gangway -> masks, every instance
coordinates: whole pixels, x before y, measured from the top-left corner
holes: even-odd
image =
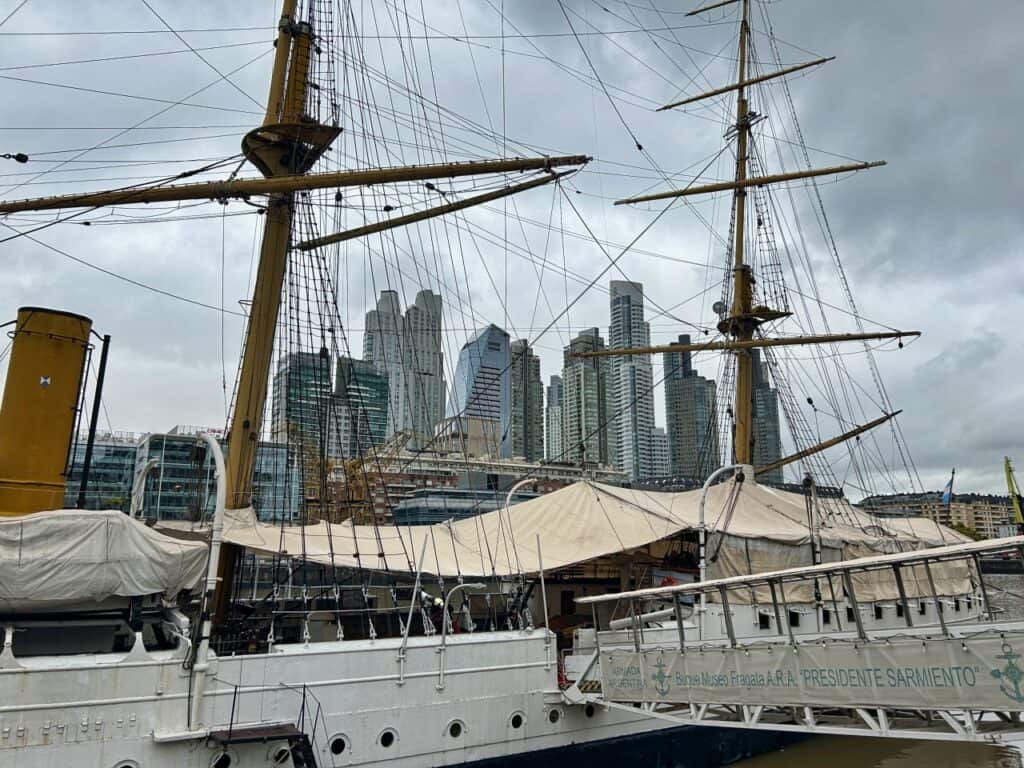
[[[594,633],[594,655],[564,695],[569,701],[642,712],[673,724],[918,739],[999,742],[1016,746],[1024,742],[1024,621],[1003,621],[991,603],[978,564],[982,556],[1024,557],[1024,535],[699,582],[578,598],[577,603],[590,606],[597,630],[600,604],[615,603],[630,608],[625,621],[605,622],[612,627]],[[905,626],[873,630],[863,618],[859,595],[891,594]],[[944,586],[965,577],[981,608],[967,624],[947,620],[953,600],[945,597]],[[761,600],[758,609],[771,616],[771,635],[743,636],[734,625],[737,603]],[[808,595],[834,631],[794,632],[789,614],[795,603]],[[722,638],[697,638],[692,619],[715,603],[725,630]],[[935,605],[930,625],[924,626],[916,604],[929,600]]]

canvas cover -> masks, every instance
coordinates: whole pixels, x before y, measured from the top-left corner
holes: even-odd
[[[146,596],[161,593],[171,597],[183,589],[195,587],[205,575],[208,547],[204,542],[187,542],[165,535],[118,511],[61,510],[0,520],[0,612],[39,610],[96,603],[112,597]]]
[[[326,565],[396,572],[415,572],[417,562],[424,573],[468,577],[504,576],[538,571],[540,566],[539,537],[544,571],[550,571],[610,555],[627,553],[699,527],[700,490],[675,493],[633,490],[582,481],[555,492],[500,510],[461,520],[426,526],[361,526],[345,523],[286,526],[258,522],[252,510],[228,510],[224,540],[254,551],[283,554]],[[708,578],[743,575],[812,563],[805,495],[782,491],[748,481],[737,484],[730,480],[709,489],[705,512],[712,561]],[[963,536],[927,520],[882,522],[839,499],[821,505],[820,545],[824,561],[902,551],[965,541]],[[865,600],[895,597],[895,584],[882,574],[861,576]],[[963,568],[947,574],[941,569],[935,569],[944,594],[968,592],[970,585]],[[928,594],[927,589],[908,577],[911,594]]]

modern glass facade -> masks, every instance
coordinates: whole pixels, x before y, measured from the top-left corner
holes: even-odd
[[[720,464],[720,457],[716,400],[716,382],[700,376],[693,368],[691,352],[671,352],[663,355],[667,434],[669,447],[670,473],[674,476],[701,484]],[[691,344],[690,335],[679,335],[678,344]]]
[[[563,426],[563,399],[564,395],[563,380],[561,376],[552,375],[547,390],[547,399],[545,415],[546,425],[545,458],[549,460],[562,460],[565,449],[565,444]]]
[[[337,362],[335,392],[335,409],[339,426],[340,451],[343,458],[351,458],[363,455],[369,448],[384,441],[387,435],[389,386],[388,374],[377,372],[372,363],[342,356]]]
[[[366,314],[363,344],[363,359],[388,378],[388,406],[385,438],[402,429],[412,434],[411,444],[415,447],[425,445],[444,415],[446,385],[444,374],[442,327],[442,297],[430,290],[419,291],[403,316],[398,292],[383,290],[375,308]]]
[[[130,509],[130,497],[134,474],[138,439],[134,434],[116,434],[97,435],[94,444],[84,509],[107,510],[117,509],[126,512]],[[64,505],[68,508],[76,508],[87,441],[81,436],[76,442],[73,451],[70,470],[67,477]]]
[[[150,473],[143,499],[143,513],[145,517],[160,520],[199,520],[212,514],[214,508],[216,488],[213,460],[193,433],[165,433],[145,436],[139,445],[135,457],[135,471],[140,471],[149,459],[157,459],[157,468]],[[257,448],[253,480],[253,506],[259,518],[264,521],[293,520],[299,515],[300,489],[298,474],[284,444],[261,442]],[[221,445],[226,451],[226,443],[222,438]]]
[[[612,465],[612,448],[610,438],[611,404],[608,389],[608,357],[581,358],[577,354],[605,349],[604,341],[596,327],[581,332],[564,350],[562,379],[564,390],[562,417],[565,461],[577,463]]]
[[[770,384],[767,366],[761,361],[759,350],[752,350],[754,374],[754,392],[753,415],[754,441],[753,460],[754,467],[761,466],[782,459],[781,432],[778,393]],[[779,484],[783,482],[783,469],[779,468],[758,475],[759,482],[770,484]]]
[[[511,421],[512,455],[524,458],[529,461],[539,461],[544,455],[544,430],[543,387],[540,370],[540,359],[533,351],[527,340],[523,339],[511,343],[511,392],[512,414]]]
[[[609,359],[609,392],[613,417],[611,425],[611,440],[614,466],[634,480],[651,477],[653,472],[652,434],[655,426],[654,415],[653,374],[650,357],[646,355],[614,356]],[[610,281],[610,321],[608,343],[609,349],[625,349],[650,346],[650,326],[644,321],[643,284],[627,281]]]
[[[510,338],[508,333],[492,324],[478,331],[462,348],[456,370],[452,393],[448,408],[448,418],[481,424],[491,444],[487,447],[492,455],[508,457],[512,454],[510,429],[511,416]]]

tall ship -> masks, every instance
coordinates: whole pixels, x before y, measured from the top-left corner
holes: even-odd
[[[912,483],[914,470],[874,359],[872,344],[901,345],[917,332],[865,326],[851,295],[814,179],[867,170],[876,162],[811,167],[786,80],[827,60],[783,62],[764,4],[731,0],[685,11],[737,35],[731,80],[664,105],[665,112],[707,105],[726,142],[689,175],[665,172],[636,140],[657,188],[615,202],[656,208],[627,244],[599,238],[577,202],[587,173],[618,173],[585,146],[563,153],[514,141],[492,113],[475,120],[440,102],[429,40],[447,36],[405,5],[283,0],[272,43],[267,99],[236,155],[109,189],[0,202],[6,250],[44,242],[48,229],[89,224],[93,231],[128,216],[170,221],[249,215],[257,221],[237,383],[223,393],[230,412],[224,435],[199,434],[195,463],[212,465],[213,491],[192,520],[147,520],[144,498],[161,462],[140,464],[129,512],[64,508],[69,456],[81,425],[90,422],[88,456],[102,399],[84,416],[84,380],[100,392],[109,339],[104,339],[98,378],[92,357],[99,337],[86,313],[25,305],[8,326],[11,343],[0,423],[0,699],[0,763],[18,768],[66,765],[123,768],[270,766],[506,766],[546,760],[631,761],[693,768],[726,764],[791,742],[799,733],[683,725],[653,718],[641,707],[599,707],[584,694],[601,686],[596,647],[631,643],[621,629],[643,624],[652,643],[677,626],[707,644],[780,630],[755,589],[730,605],[711,599],[667,620],[665,611],[629,617],[629,605],[601,603],[590,618],[575,600],[677,579],[714,579],[959,543],[961,536],[927,520],[884,520],[846,501],[827,455],[838,450],[865,487],[892,476],[875,463],[885,452],[897,456]],[[703,354],[720,361],[717,392],[703,423],[695,488],[613,486],[590,477],[534,499],[431,525],[397,524],[374,507],[373,478],[421,460],[443,441],[457,455],[472,441],[493,438],[499,456],[508,437],[485,424],[500,366],[482,382],[483,356],[446,371],[427,320],[404,336],[382,322],[363,356],[398,359],[423,375],[389,381],[352,357],[347,297],[353,285],[421,287],[415,309],[428,317],[434,289],[445,297],[468,345],[501,344],[472,300],[496,296],[509,314],[509,258],[537,269],[537,299],[550,307],[551,323],[531,330],[531,344],[543,339],[607,275],[626,277],[621,257],[696,195],[716,195],[704,296],[716,289],[712,320],[681,321],[674,306],[658,310],[699,337],[660,347],[641,339],[567,347],[566,360],[597,373],[660,354],[671,360]],[[840,604],[874,630],[903,626],[882,588],[851,607],[848,596],[802,590],[787,605],[791,635],[819,635],[840,622]],[[937,593],[915,580],[899,593],[921,607],[917,625],[971,623],[989,612],[972,570],[943,572]],[[808,194],[853,327],[833,333],[802,230],[795,229],[796,192]],[[617,109],[634,96],[605,80],[585,41],[597,28],[569,4],[557,3],[579,61],[551,65]],[[625,410],[605,413],[550,461],[606,461],[640,429]],[[501,35],[459,37],[487,112],[477,59],[500,44],[501,87],[540,87],[516,80],[507,39],[531,40],[494,3]],[[602,265],[582,276],[543,254],[525,228],[538,226],[546,239],[585,241]],[[219,68],[147,3],[150,12],[217,76],[215,82],[252,100],[234,72]],[[259,454],[265,442],[284,446],[282,487],[267,490]],[[687,32],[681,25],[646,25],[627,10],[620,23],[663,44]],[[771,411],[784,417],[794,449],[785,456],[766,453]],[[553,199],[546,223],[524,207],[543,187]],[[160,93],[157,115],[194,101],[199,91],[181,98]],[[446,380],[462,397],[457,407],[439,414]],[[364,407],[371,384],[387,395],[383,412]],[[792,130],[778,142],[770,110]],[[623,436],[612,446],[593,437],[608,428]],[[863,371],[848,364],[843,348],[859,353]],[[211,253],[223,257],[223,228]],[[784,468],[797,483],[781,486]]]

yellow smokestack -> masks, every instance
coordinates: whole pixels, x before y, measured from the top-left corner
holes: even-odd
[[[15,330],[11,334],[13,341],[0,415],[0,516],[15,516],[63,507],[65,477],[92,323],[91,319],[67,312],[33,307],[19,308]]]

